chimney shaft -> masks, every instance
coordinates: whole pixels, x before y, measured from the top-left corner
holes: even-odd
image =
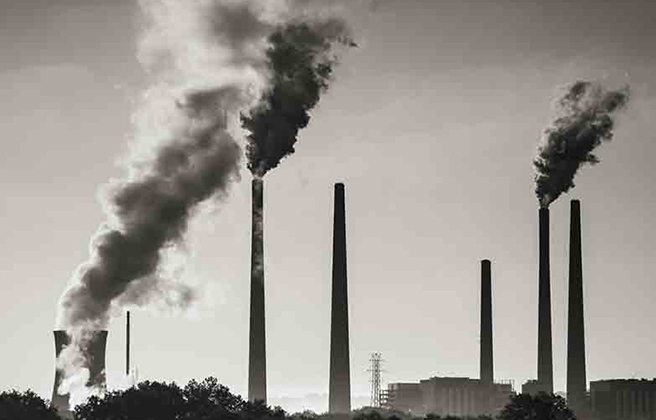
[[[490,260],[481,260],[481,309],[480,342],[480,378],[482,382],[493,384],[494,377],[493,372],[493,339],[492,316],[491,276],[491,264]]]
[[[567,397],[573,406],[580,404],[585,397],[587,389],[585,361],[584,316],[582,272],[581,225],[580,204],[579,200],[571,200],[570,241],[569,282],[568,315],[567,364]]]
[[[104,330],[100,331],[94,331],[86,351],[85,358],[85,367],[89,369],[89,379],[87,386],[98,387],[102,389],[106,389],[105,361],[105,354],[108,331]],[[67,418],[71,416],[71,411],[72,407],[69,407],[69,394],[62,395],[58,393],[58,389],[63,379],[63,372],[56,368],[54,385],[53,389],[52,404],[60,414]],[[64,348],[70,341],[70,337],[65,330],[56,330],[54,333],[56,357],[57,359]]]
[[[552,349],[552,337],[550,279],[550,269],[549,208],[540,208],[539,213],[539,276],[538,317],[538,380],[542,389],[549,394],[553,393],[553,372]]]
[[[127,311],[126,318],[126,376],[129,376],[130,372],[130,311]]]
[[[252,181],[252,235],[251,258],[250,322],[249,355],[248,396],[249,401],[262,400],[266,403],[266,357],[264,275],[263,226],[263,179],[255,177]]]
[[[348,317],[347,268],[345,214],[345,199],[344,184],[336,183],[334,189],[334,221],[333,244],[332,279],[331,337],[330,348],[329,412],[335,414],[345,414],[351,412],[350,383],[349,332]]]

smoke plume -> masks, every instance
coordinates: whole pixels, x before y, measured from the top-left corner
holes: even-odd
[[[144,29],[139,45],[139,59],[153,80],[134,114],[135,134],[126,163],[126,175],[106,184],[101,198],[107,218],[90,242],[90,258],[76,270],[67,289],[60,298],[57,325],[71,336],[70,343],[56,362],[64,377],[58,393],[70,393],[70,401],[78,402],[97,391],[90,388],[88,373],[84,371],[91,332],[107,328],[110,316],[131,307],[186,309],[200,296],[197,290],[179,280],[178,273],[167,270],[168,255],[182,248],[189,221],[203,202],[226,198],[231,183],[239,178],[242,150],[236,139],[241,132],[239,117],[252,134],[247,150],[251,170],[262,175],[293,149],[296,133],[309,119],[307,112],[317,103],[320,91],[326,89],[335,59],[328,54],[333,43],[351,44],[344,25],[335,18],[313,19],[311,24],[300,23],[315,1],[301,0],[140,0]]]
[[[321,93],[328,88],[337,58],[333,53],[335,44],[352,47],[356,45],[350,37],[347,28],[341,20],[333,18],[309,22],[297,21],[288,23],[276,29],[269,37],[270,45],[266,52],[267,62],[271,73],[269,87],[264,93],[259,104],[251,109],[250,113],[241,116],[242,126],[250,132],[246,149],[249,170],[257,177],[262,177],[271,169],[275,168],[284,157],[293,153],[299,130],[307,126],[310,118],[310,112],[319,101]]]
[[[613,137],[614,121],[614,113],[624,108],[630,99],[628,86],[618,90],[607,90],[598,82],[577,81],[567,87],[563,95],[557,98],[556,105],[558,116],[550,126],[545,129],[538,147],[538,154],[533,163],[535,168],[536,194],[541,206],[546,208],[562,194],[574,186],[574,177],[581,166],[586,163],[593,164],[599,163],[599,158],[591,152],[604,141],[609,141]]]
[[[238,178],[242,151],[233,134],[238,130],[237,115],[255,103],[267,82],[266,48],[267,38],[285,11],[282,2],[213,0],[188,1],[176,0],[145,0],[140,2],[144,15],[145,30],[140,43],[139,58],[154,79],[153,85],[146,90],[140,107],[135,113],[135,138],[126,164],[127,176],[109,181],[102,198],[107,218],[91,241],[89,259],[76,270],[68,288],[60,298],[57,324],[71,335],[70,343],[58,360],[58,368],[64,372],[64,379],[58,393],[70,393],[71,402],[79,402],[92,392],[83,367],[91,331],[107,328],[110,315],[116,307],[159,305],[185,309],[196,299],[198,293],[189,286],[165,275],[167,249],[181,247],[190,218],[203,201],[226,197],[230,183]]]

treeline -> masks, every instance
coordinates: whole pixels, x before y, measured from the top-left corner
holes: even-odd
[[[215,378],[210,377],[201,382],[193,380],[183,387],[171,383],[144,381],[126,390],[106,392],[102,397],[93,396],[83,404],[76,406],[72,415],[73,420],[462,420],[452,416],[442,417],[434,414],[418,417],[407,413],[382,409],[366,408],[355,410],[348,415],[319,414],[309,411],[291,414],[278,407],[271,407],[259,402],[249,402],[232,393]],[[519,394],[514,397],[495,419],[502,420],[575,420],[574,415],[560,396],[543,394],[538,396]],[[61,417],[48,401],[29,390],[25,392],[11,391],[0,393],[0,420],[69,420]],[[494,420],[491,416],[469,417],[468,420]]]

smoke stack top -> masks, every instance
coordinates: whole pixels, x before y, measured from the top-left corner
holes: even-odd
[[[558,116],[549,127],[545,129],[538,147],[538,154],[533,163],[535,168],[536,194],[541,207],[546,208],[562,194],[574,187],[574,177],[581,166],[586,163],[593,164],[599,163],[599,158],[591,152],[604,141],[608,141],[613,137],[614,121],[614,113],[624,108],[629,100],[629,90],[628,86],[618,90],[608,90],[600,82],[578,81],[566,87],[565,93],[556,99],[555,106]]]
[[[249,170],[257,177],[262,177],[270,170],[276,167],[284,157],[293,153],[299,130],[307,126],[310,119],[310,112],[318,103],[322,92],[327,90],[337,58],[334,53],[336,44],[352,47],[357,45],[351,40],[344,22],[334,18],[321,21],[302,22],[295,21],[279,27],[268,37],[269,45],[266,54],[270,75],[269,88],[265,90],[258,104],[247,113],[241,116],[242,127],[250,132],[246,149]]]

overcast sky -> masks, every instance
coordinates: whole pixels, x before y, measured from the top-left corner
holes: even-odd
[[[565,390],[567,267],[569,199],[580,198],[582,205],[586,345],[588,380],[656,376],[656,342],[653,338],[656,244],[652,219],[656,209],[654,112],[656,103],[656,3],[646,0],[455,1],[347,2],[347,14],[360,48],[349,51],[292,155],[265,177],[265,262],[269,396],[289,396],[328,392],[333,183],[346,183],[352,393],[368,395],[368,354],[380,351],[386,361],[384,382],[415,381],[436,375],[478,376],[479,259],[492,259],[495,379],[514,379],[516,390],[537,372],[537,210],[531,161],[541,132],[553,116],[551,103],[558,86],[581,79],[602,80],[615,88],[629,82],[633,95],[628,110],[619,118],[614,140],[599,149],[601,164],[581,170],[576,188],[551,205],[553,347],[555,390]],[[57,301],[76,267],[87,258],[89,240],[105,217],[96,197],[99,186],[124,173],[118,163],[127,151],[135,103],[148,81],[136,57],[139,5],[130,0],[0,0],[0,134],[2,138],[0,158],[0,332],[0,389],[31,388],[50,399],[54,374],[54,342],[52,337]],[[133,359],[142,379],[186,381],[212,375],[235,391],[245,394],[247,385],[250,242],[250,173],[244,169],[229,198],[195,220],[189,236],[189,270],[208,289],[205,305],[193,318],[133,313]],[[124,319],[116,318],[110,327],[107,362],[110,386],[124,369]]]

